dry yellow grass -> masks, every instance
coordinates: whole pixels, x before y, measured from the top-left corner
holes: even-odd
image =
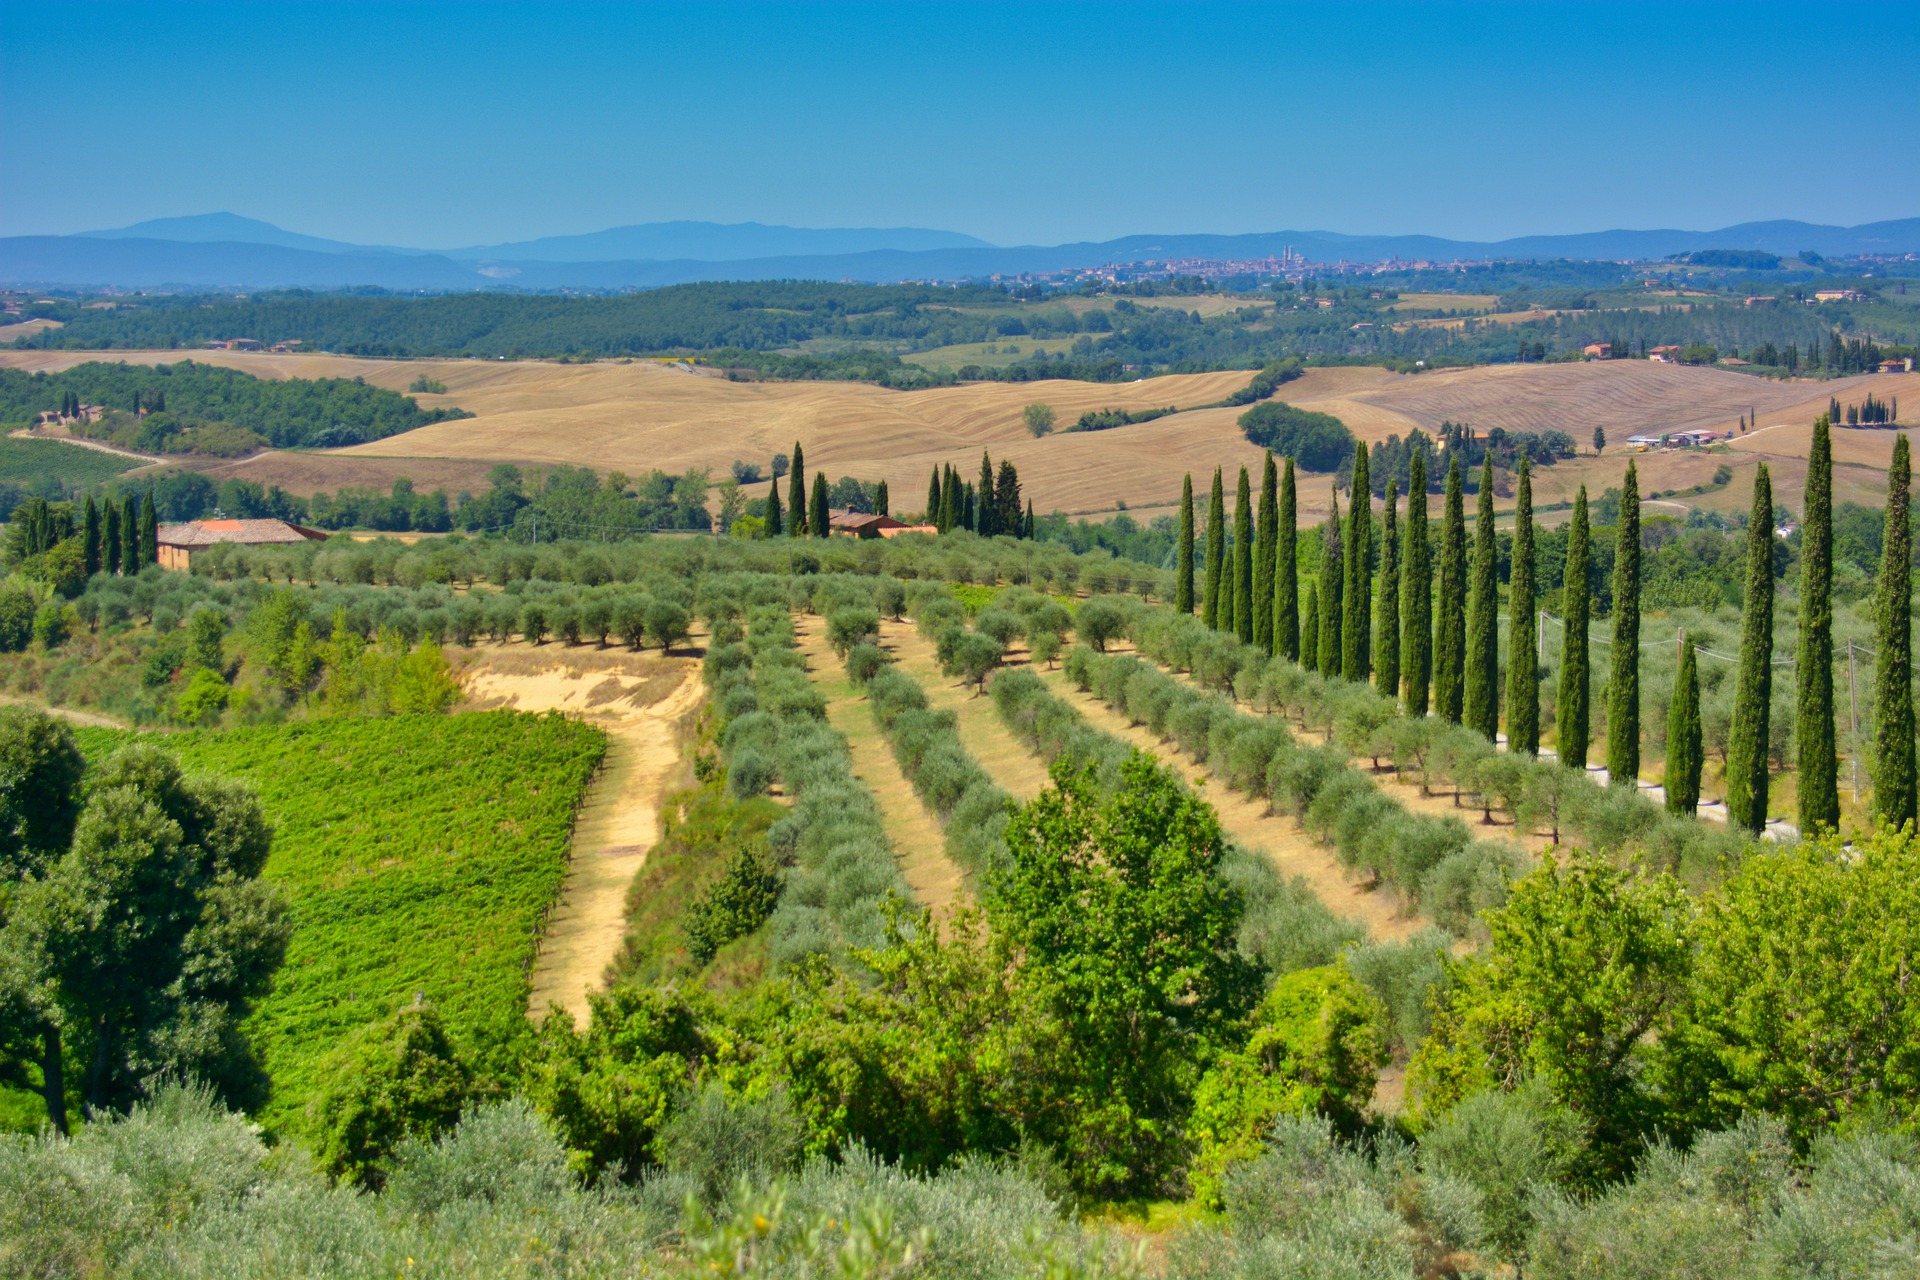
[[[357,376],[398,391],[422,375],[446,384],[447,394],[419,396],[422,404],[451,403],[479,415],[334,453],[277,453],[205,469],[307,493],[348,484],[384,487],[403,474],[423,488],[481,489],[494,462],[583,465],[632,473],[706,466],[719,477],[734,458],[761,462],[801,440],[811,467],[889,482],[898,512],[918,508],[931,469],[946,462],[974,475],[981,450],[1014,461],[1037,508],[1099,517],[1123,502],[1139,513],[1168,509],[1186,471],[1203,487],[1213,468],[1257,467],[1261,455],[1237,429],[1238,408],[1197,409],[1245,385],[1247,372],[1168,376],[1127,383],[979,383],[910,393],[850,383],[734,383],[706,372],[650,361],[583,365],[465,360],[393,362],[330,356],[219,352],[86,353],[3,352],[0,365],[52,370],[99,357],[162,363],[188,357],[269,377]],[[1777,488],[1797,493],[1808,426],[1832,394],[1844,402],[1920,391],[1911,375],[1872,375],[1827,382],[1778,382],[1716,369],[1624,361],[1571,364],[1502,365],[1402,375],[1378,368],[1315,369],[1279,389],[1280,400],[1340,416],[1364,443],[1453,420],[1512,430],[1561,429],[1573,437],[1583,456],[1539,473],[1539,502],[1564,501],[1581,482],[1595,493],[1620,482],[1628,434],[1734,428],[1741,413],[1756,408],[1761,429],[1735,443],[1736,492],[1749,454],[1775,461]],[[1063,427],[1090,409],[1178,406],[1187,411],[1113,431],[1028,437],[1020,410],[1035,401],[1050,403]],[[1683,489],[1707,481],[1717,463],[1685,453],[1641,456],[1642,489]],[[1891,448],[1889,432],[1862,432],[1856,489],[1871,490]],[[1308,477],[1302,487],[1302,520],[1318,519],[1326,503],[1324,477]],[[1602,458],[1590,453],[1593,427],[1604,426],[1611,444]]]
[[[25,321],[0,325],[0,343],[9,342],[63,326],[62,321],[40,318]]]
[[[1396,302],[1386,309],[1392,311],[1431,310],[1449,309],[1491,311],[1498,303],[1498,295],[1490,294],[1436,293],[1402,293]]]

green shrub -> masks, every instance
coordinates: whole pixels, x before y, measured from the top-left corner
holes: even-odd
[[[406,1139],[435,1138],[455,1125],[471,1093],[471,1073],[456,1052],[438,1012],[418,998],[415,1003],[359,1030],[334,1051],[319,1068],[324,1085],[309,1106],[309,1129],[315,1139],[315,1153],[326,1173],[340,1180],[377,1188],[384,1182],[389,1159]]]

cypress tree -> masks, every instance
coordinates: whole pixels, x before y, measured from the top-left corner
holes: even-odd
[[[890,495],[887,481],[883,479],[877,483],[874,498],[875,513],[884,516],[890,516]]]
[[[84,507],[83,540],[83,560],[85,573],[90,577],[102,570],[101,522],[99,511],[93,495],[89,494]]]
[[[102,520],[102,561],[104,571],[110,574],[119,573],[121,566],[123,547],[120,531],[120,505],[108,497],[104,502],[104,510]]]
[[[1400,684],[1400,636],[1399,632],[1400,562],[1397,521],[1397,479],[1389,479],[1383,511],[1380,551],[1381,566],[1376,595],[1374,630],[1378,642],[1374,660],[1375,688],[1388,699],[1397,697]]]
[[[1611,662],[1607,716],[1607,767],[1612,785],[1636,787],[1640,756],[1639,731],[1639,668],[1640,516],[1636,466],[1630,459],[1623,482],[1619,522],[1616,534],[1613,586],[1614,608],[1610,654]]]
[[[1876,603],[1876,713],[1874,781],[1874,807],[1877,817],[1897,828],[1916,820],[1916,775],[1915,720],[1912,694],[1910,464],[1908,436],[1903,433],[1897,436],[1889,473],[1881,571]]]
[[[828,492],[824,472],[816,472],[813,480],[811,501],[808,514],[808,533],[815,538],[825,538],[829,536],[828,511]]]
[[[1035,515],[1032,500],[1028,498],[1026,505],[1023,537],[1031,541],[1035,536]]]
[[[1300,660],[1301,667],[1310,672],[1318,672],[1318,640],[1319,620],[1317,583],[1309,580],[1305,585],[1301,617],[1302,632],[1311,642],[1303,645]]]
[[[1241,467],[1237,483],[1233,529],[1233,545],[1231,558],[1233,630],[1242,642],[1249,642],[1253,639],[1252,603],[1252,523],[1250,481],[1246,467]]]
[[[1537,756],[1539,744],[1538,661],[1536,644],[1538,633],[1530,472],[1530,461],[1523,456],[1519,468],[1509,599],[1509,658],[1507,710],[1509,750]]]
[[[925,523],[940,524],[943,512],[943,505],[941,489],[941,475],[939,466],[931,470],[925,510]]]
[[[1300,623],[1297,554],[1297,507],[1295,465],[1291,457],[1285,460],[1281,478],[1277,510],[1277,536],[1273,547],[1274,565],[1274,643],[1276,652],[1291,660],[1298,660],[1300,653]]]
[[[1569,530],[1563,594],[1564,633],[1557,699],[1557,749],[1561,764],[1579,771],[1585,770],[1590,736],[1590,695],[1589,628],[1591,606],[1590,587],[1589,511],[1585,485],[1577,493]]]
[[[158,542],[157,537],[157,509],[153,492],[149,491],[144,503],[140,532],[141,552],[140,561],[143,566],[157,563]]]
[[[1498,595],[1497,543],[1494,525],[1492,464],[1490,455],[1482,466],[1467,604],[1462,723],[1494,740],[1497,736],[1499,680],[1497,628]]]
[[[941,505],[935,520],[941,534],[945,534],[957,525],[958,486],[955,480],[950,466],[942,466]]]
[[[778,537],[784,534],[784,517],[779,494],[779,484],[777,480],[770,485],[766,511],[767,533],[769,537]]]
[[[1224,501],[1221,470],[1216,468],[1211,487],[1205,546],[1205,578],[1203,604],[1203,620],[1208,627],[1217,630],[1223,629],[1221,613],[1224,560]],[[1227,609],[1231,611],[1231,596],[1227,600]]]
[[[1317,668],[1321,674],[1331,677],[1342,674],[1341,658],[1342,590],[1344,578],[1342,535],[1336,490],[1331,496],[1331,508],[1322,532],[1322,557],[1318,588],[1319,615]]]
[[[977,532],[978,528],[979,510],[978,497],[973,483],[967,482],[962,485],[962,497],[960,505],[961,519],[961,527],[968,531]]]
[[[1772,680],[1773,608],[1775,591],[1773,577],[1773,507],[1768,466],[1764,462],[1757,467],[1746,541],[1746,568],[1742,615],[1743,627],[1731,723],[1726,782],[1730,826],[1757,834],[1765,829],[1769,786],[1768,747]]]
[[[1410,478],[1401,575],[1401,665],[1405,690],[1403,705],[1406,715],[1424,718],[1428,710],[1432,671],[1432,555],[1429,541],[1428,508],[1424,455],[1414,450],[1410,464]]]
[[[1668,717],[1668,747],[1664,781],[1667,809],[1675,814],[1692,815],[1697,811],[1703,761],[1703,745],[1695,649],[1690,639],[1683,645]]]
[[[1017,538],[1023,536],[1024,514],[1021,499],[1021,487],[1016,467],[1010,460],[1003,460],[998,469],[996,483],[993,493],[996,533]]]
[[[138,573],[141,567],[138,499],[130,496],[123,501],[120,520],[122,549],[121,554],[122,572],[130,576]]]
[[[1194,513],[1191,474],[1184,477],[1180,511],[1178,557],[1177,566],[1175,610],[1185,616],[1194,612]]]
[[[1371,553],[1372,520],[1367,449],[1363,446],[1356,448],[1351,473],[1351,503],[1343,555],[1341,672],[1346,679],[1363,683],[1369,678],[1371,667],[1371,608],[1372,604]]]
[[[1278,522],[1277,501],[1277,469],[1273,453],[1269,449],[1265,454],[1255,536],[1251,549],[1253,556],[1252,613],[1252,640],[1267,656],[1274,652],[1273,622],[1274,618],[1273,600],[1275,580],[1274,549],[1277,539]]]
[[[1837,788],[1837,751],[1834,728],[1832,676],[1832,463],[1828,417],[1817,419],[1808,466],[1802,531],[1799,636],[1795,665],[1797,685],[1796,734],[1800,830],[1809,835],[1822,828],[1837,829],[1839,816]]]
[[[801,536],[808,532],[805,519],[807,496],[804,475],[804,458],[801,444],[796,440],[793,450],[789,481],[787,509],[791,533],[795,536]]]
[[[998,512],[994,500],[995,490],[995,473],[988,453],[983,450],[980,478],[975,491],[978,496],[978,504],[974,527],[982,537],[992,536],[998,532]]]
[[[1464,697],[1466,558],[1465,527],[1458,454],[1450,458],[1445,494],[1439,564],[1438,595],[1432,680],[1436,713],[1451,723],[1461,723]]]

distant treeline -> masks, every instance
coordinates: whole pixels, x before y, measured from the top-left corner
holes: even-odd
[[[1376,364],[1403,370],[1494,362],[1579,359],[1584,345],[1600,341],[1633,355],[1668,345],[1747,360],[1761,372],[1844,373],[1866,368],[1875,352],[1906,353],[1920,338],[1920,289],[1910,296],[1903,280],[1846,281],[1863,296],[1808,306],[1801,298],[1826,281],[1786,282],[1777,271],[1661,281],[1689,290],[1685,298],[1653,293],[1616,263],[1576,269],[1470,270],[1442,280],[1406,273],[1367,281],[1225,281],[1209,286],[1245,300],[1213,314],[1155,302],[1180,297],[1185,288],[1125,289],[1140,296],[986,286],[872,285],[794,281],[688,284],[618,296],[568,297],[482,293],[426,297],[280,291],[245,298],[175,297],[123,299],[111,310],[58,302],[35,309],[65,326],[18,339],[16,347],[54,349],[180,348],[240,337],[373,358],[461,357],[584,360],[671,355],[697,357],[742,377],[860,380],[906,389],[969,380],[1077,379],[1107,381],[1171,372],[1298,367],[1297,361]],[[948,371],[917,368],[901,357],[957,344],[1048,338],[1056,349],[1001,366],[967,365]],[[1395,288],[1484,290],[1504,309],[1552,312],[1518,324],[1492,320],[1443,302],[1423,312],[1397,312]]]
[[[177,364],[150,366],[93,361],[53,375],[0,368],[0,425],[25,425],[46,412],[72,412],[79,404],[124,413],[130,422],[139,416],[164,414],[166,429],[150,441],[137,437],[123,442],[158,452],[166,451],[166,435],[224,423],[254,433],[279,448],[339,447],[383,438],[435,422],[473,416],[462,409],[442,408],[423,411],[411,397],[367,385],[362,379],[261,379],[242,372],[185,361]]]

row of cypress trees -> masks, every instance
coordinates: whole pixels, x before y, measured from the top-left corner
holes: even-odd
[[[117,502],[108,497],[98,504],[90,494],[85,504],[82,522],[82,552],[85,571],[90,576],[100,572],[134,574],[146,566],[158,562],[157,511],[153,496],[150,492],[144,499],[131,495]]]
[[[1499,598],[1491,461],[1483,464],[1475,523],[1469,546],[1458,457],[1447,468],[1435,582],[1423,457],[1413,457],[1405,524],[1399,522],[1397,485],[1388,485],[1381,524],[1383,547],[1373,556],[1366,452],[1356,451],[1349,493],[1357,497],[1342,522],[1336,489],[1323,527],[1320,574],[1302,590],[1296,571],[1294,463],[1266,456],[1256,527],[1251,517],[1248,471],[1239,472],[1231,547],[1226,546],[1222,475],[1215,472],[1205,533],[1204,622],[1314,670],[1374,684],[1413,717],[1433,713],[1495,737],[1501,718],[1497,629]],[[1832,459],[1829,418],[1815,422],[1802,535],[1799,644],[1796,656],[1798,817],[1803,832],[1837,828],[1839,817],[1832,664]],[[1890,468],[1882,564],[1876,595],[1875,813],[1896,827],[1915,820],[1919,800],[1912,691],[1910,453],[1902,434]],[[1727,768],[1727,800],[1732,823],[1758,833],[1766,822],[1772,658],[1774,509],[1768,467],[1758,466],[1747,535],[1742,634]],[[1639,773],[1641,532],[1637,469],[1629,460],[1615,535],[1606,765],[1611,782],[1633,786]],[[1539,753],[1538,618],[1530,465],[1522,459],[1517,478],[1513,561],[1507,603],[1510,636],[1505,719],[1511,751]],[[1584,485],[1574,503],[1566,551],[1564,643],[1557,693],[1559,758],[1568,768],[1585,769],[1591,734],[1589,630],[1590,511]],[[1676,813],[1696,811],[1704,760],[1695,646],[1683,639],[1669,714],[1666,801]],[[1183,486],[1177,608],[1195,606],[1191,476]]]
[[[1021,486],[1015,465],[1003,459],[996,472],[988,453],[983,451],[978,483],[965,482],[950,464],[935,468],[929,480],[926,520],[944,533],[957,528],[973,531],[985,536],[1005,535],[1020,538],[1033,538],[1034,514],[1030,499],[1022,505]]]

